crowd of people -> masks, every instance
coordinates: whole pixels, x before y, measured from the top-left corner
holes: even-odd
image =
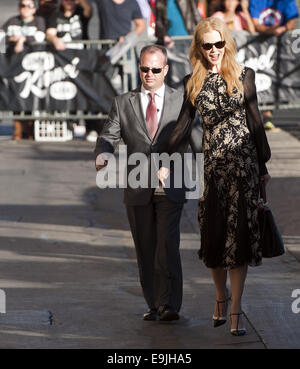
[[[9,48],[16,53],[23,52],[25,43],[48,41],[58,50],[64,50],[68,48],[83,47],[71,41],[89,39],[89,22],[93,13],[93,2],[97,10],[100,25],[98,36],[100,40],[110,39],[121,42],[131,31],[141,36],[146,30],[148,35],[156,37],[156,43],[172,49],[174,42],[171,36],[179,36],[192,35],[201,18],[214,17],[221,19],[231,31],[246,31],[252,34],[256,32],[278,36],[295,27],[295,20],[298,16],[298,10],[295,0],[284,0],[280,1],[272,0],[209,0],[205,1],[193,0],[188,1],[184,0],[38,0],[20,0],[18,6],[19,14],[9,19],[2,27],[7,35]],[[25,123],[28,129],[28,122],[15,121],[14,139],[21,139],[24,135],[22,128]],[[274,128],[271,111],[263,112],[265,128]],[[28,130],[27,136],[32,138],[32,131]]]

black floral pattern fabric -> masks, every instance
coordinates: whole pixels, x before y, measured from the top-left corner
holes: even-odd
[[[259,242],[260,236],[257,215],[258,217],[259,184],[260,170],[256,144],[248,128],[244,94],[237,93],[232,96],[228,96],[226,82],[219,73],[208,73],[202,88],[194,103],[202,116],[203,126],[204,180],[205,186],[203,196],[199,199],[198,218],[201,235],[201,245],[198,255],[209,268],[222,267],[226,269],[231,269],[245,264],[256,266],[261,264],[262,252]],[[247,69],[245,66],[240,77],[243,81]]]

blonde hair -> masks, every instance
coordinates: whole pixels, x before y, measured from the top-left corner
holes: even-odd
[[[237,51],[235,42],[232,37],[230,31],[224,22],[217,18],[211,17],[210,18],[202,19],[196,27],[192,43],[190,49],[190,60],[192,65],[193,71],[191,76],[187,83],[187,93],[193,105],[195,104],[195,100],[202,87],[209,68],[209,64],[201,51],[202,38],[203,34],[214,30],[219,32],[222,40],[226,41],[224,53],[221,65],[220,73],[226,82],[227,84],[227,93],[231,96],[238,92],[243,93],[243,86],[241,80],[239,79],[242,69],[239,63],[234,59]]]

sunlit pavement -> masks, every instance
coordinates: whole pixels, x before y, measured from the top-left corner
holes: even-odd
[[[116,189],[99,190],[95,185],[96,177],[93,160],[93,144],[83,141],[73,141],[65,143],[44,143],[24,140],[17,143],[7,138],[0,141],[1,160],[0,169],[0,229],[0,287],[6,295],[6,314],[0,314],[1,348],[182,348],[300,348],[300,315],[292,311],[292,304],[300,306],[292,295],[293,291],[300,288],[300,162],[300,141],[283,130],[267,132],[272,151],[272,159],[268,165],[272,179],[268,189],[268,200],[285,241],[287,250],[286,254],[279,258],[263,261],[262,267],[250,268],[245,290],[243,307],[246,314],[247,335],[243,337],[234,337],[229,334],[230,322],[217,329],[213,328],[211,318],[214,306],[215,294],[209,270],[198,260],[199,236],[196,216],[197,200],[189,201],[185,206],[181,226],[182,234],[181,249],[184,277],[184,297],[180,320],[174,323],[144,322],[142,316],[146,309],[139,285],[135,254],[122,199],[122,190]]]

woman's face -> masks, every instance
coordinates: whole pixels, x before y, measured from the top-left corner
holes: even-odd
[[[239,1],[237,0],[225,0],[224,3],[225,10],[228,11],[235,12],[236,9],[239,4]]]
[[[213,30],[203,34],[202,38],[201,51],[203,55],[208,62],[211,68],[215,66],[219,68],[217,68],[218,70],[221,65],[222,59],[224,55],[225,51],[225,47],[224,46],[220,48],[216,47],[216,45],[211,45],[217,43],[222,40],[221,36],[219,32],[215,30]],[[217,46],[221,46],[218,43]],[[208,47],[212,47],[210,48],[208,50]]]

